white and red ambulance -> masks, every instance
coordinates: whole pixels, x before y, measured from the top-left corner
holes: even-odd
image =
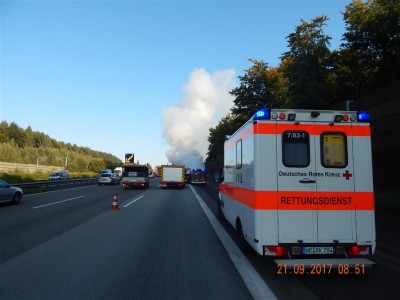
[[[226,219],[237,230],[241,246],[244,250],[250,245],[259,255],[284,257],[286,265],[301,263],[307,266],[318,262],[336,265],[344,263],[369,265],[374,264],[364,256],[374,254],[376,245],[370,126],[370,117],[367,112],[276,109],[262,109],[236,132],[226,140],[224,147],[224,181],[220,186],[218,206],[220,219]]]

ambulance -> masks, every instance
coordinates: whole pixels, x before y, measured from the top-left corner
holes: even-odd
[[[237,230],[240,248],[244,251],[251,247],[259,254],[265,256],[275,256],[275,262],[290,267],[300,264],[307,267],[318,264],[336,267],[340,265],[353,266],[357,265],[370,266],[374,263],[367,258],[374,253],[376,246],[373,181],[372,173],[370,116],[367,112],[311,110],[272,109],[261,109],[233,135],[228,137],[224,145],[224,180],[219,186],[218,213],[220,220],[226,220]]]

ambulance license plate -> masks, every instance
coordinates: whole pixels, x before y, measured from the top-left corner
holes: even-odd
[[[316,255],[333,254],[334,252],[334,248],[332,247],[302,247],[302,254],[309,255]]]

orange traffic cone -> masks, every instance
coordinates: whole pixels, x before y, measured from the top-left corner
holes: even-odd
[[[118,205],[117,196],[117,195],[115,192],[114,195],[111,209],[109,210],[118,210],[120,209]]]

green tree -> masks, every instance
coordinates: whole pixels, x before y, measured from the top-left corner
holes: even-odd
[[[400,80],[400,1],[396,0],[369,0],[365,1],[357,0],[353,0],[346,8],[343,14],[346,26],[346,31],[343,36],[343,41],[342,48],[336,56],[336,69],[341,80],[340,84],[341,88],[352,93],[351,98],[356,98],[373,90],[386,85],[394,81]]]
[[[0,143],[5,143],[10,140],[8,138],[4,133],[0,132]]]
[[[227,136],[232,134],[241,126],[242,122],[235,118],[232,114],[228,114],[220,120],[217,126],[209,129],[209,134],[208,139],[209,145],[207,155],[205,162],[206,167],[209,172],[221,172],[223,168],[224,160],[223,162],[224,152],[224,144]]]
[[[7,132],[8,132],[8,136],[10,140],[13,139],[18,146],[19,147],[24,147],[26,143],[26,137],[24,129],[20,127],[14,122],[11,122],[9,126]]]
[[[101,170],[105,168],[105,164],[103,160],[99,158],[95,158],[90,160],[88,168],[89,168],[89,171],[98,173]]]
[[[267,83],[269,88],[269,92],[271,101],[271,108],[289,108],[291,105],[291,96],[288,87],[288,79],[285,74],[285,61],[282,61],[278,68],[270,67],[267,74]]]
[[[5,143],[1,143],[0,146],[0,161],[7,162],[21,163],[21,155],[20,150],[17,144],[14,140],[15,139],[11,139],[11,141]]]
[[[259,108],[265,107],[271,103],[267,103],[268,99],[268,88],[266,84],[266,77],[268,66],[266,62],[249,59],[253,64],[249,69],[245,70],[245,76],[239,76],[240,83],[239,87],[234,89],[229,93],[235,97],[234,102],[235,106],[232,110],[232,114],[240,116],[246,116],[246,118],[250,118]]]
[[[8,126],[9,126],[7,122],[6,121],[2,121],[0,124],[0,141],[1,143],[5,143],[5,142],[9,141],[8,134]]]
[[[288,89],[291,95],[292,106],[296,108],[302,108],[315,109],[328,108],[332,103],[336,102],[335,94],[336,86],[336,76],[333,69],[333,65],[331,55],[329,48],[331,37],[324,34],[323,29],[329,19],[326,15],[322,15],[311,20],[310,23],[302,19],[300,25],[296,27],[295,33],[290,34],[287,38],[290,51],[284,53],[281,59],[286,62],[285,73],[288,79]]]
[[[231,95],[235,96],[234,103],[235,105],[232,109],[232,113],[244,120],[249,119],[258,109],[265,107],[271,107],[280,108],[288,105],[289,99],[287,88],[286,79],[283,72],[278,68],[268,67],[268,64],[262,61],[251,59],[248,60],[254,64],[246,70],[244,76],[239,76],[240,85],[230,92]]]
[[[7,162],[36,163],[43,165],[48,165],[65,167],[65,161],[69,162],[67,166],[72,171],[87,171],[91,167],[93,171],[97,172],[106,166],[113,167],[122,164],[118,158],[111,154],[93,150],[87,147],[81,147],[58,141],[41,132],[33,131],[30,126],[25,130],[14,123],[9,124],[4,121],[0,123],[0,160]],[[99,160],[97,162],[90,164],[93,159]]]

